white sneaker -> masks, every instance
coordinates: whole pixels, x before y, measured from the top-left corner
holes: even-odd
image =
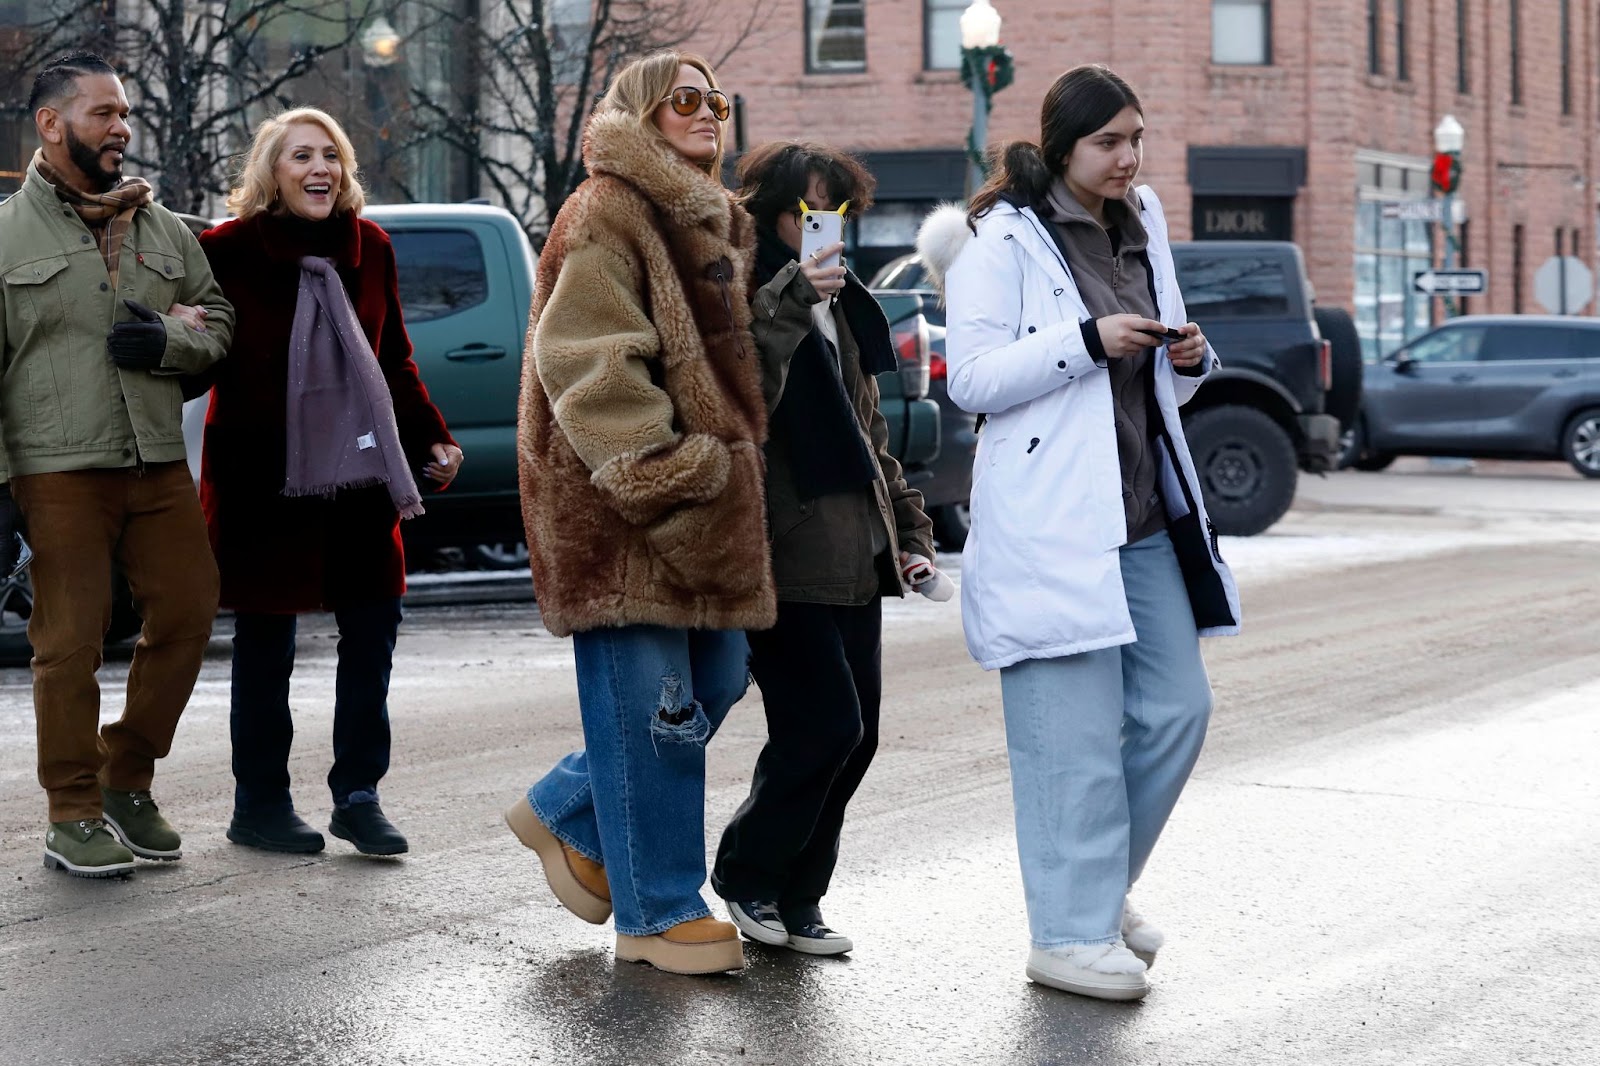
[[[1164,944],[1164,934],[1136,910],[1129,901],[1125,899],[1121,928],[1121,937],[1126,946],[1149,967],[1153,967],[1156,954]]]
[[[1142,999],[1149,990],[1145,964],[1119,942],[1051,950],[1031,948],[1025,973],[1032,981],[1050,987],[1094,998],[1119,1001]]]

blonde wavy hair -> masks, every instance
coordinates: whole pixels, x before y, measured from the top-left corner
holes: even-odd
[[[333,141],[341,166],[340,186],[335,200],[334,213],[353,212],[359,214],[366,202],[365,191],[359,179],[354,149],[348,136],[338,122],[324,111],[309,106],[289,110],[264,120],[257,129],[237,182],[226,200],[228,210],[241,219],[269,210],[278,198],[278,185],[274,175],[274,167],[282,151],[289,129],[297,124],[308,123],[320,126]]]
[[[629,63],[615,77],[597,108],[597,114],[617,112],[630,116],[664,144],[668,143],[654,121],[655,112],[677,86],[680,68],[687,64],[704,74],[711,89],[721,88],[709,61],[696,53],[669,50],[651,54]],[[718,123],[719,135],[717,151],[712,160],[694,164],[720,182],[726,145],[726,123]]]

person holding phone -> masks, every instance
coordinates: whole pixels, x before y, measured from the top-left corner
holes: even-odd
[[[954,403],[987,416],[977,453],[962,585],[964,622],[970,652],[987,669],[1000,669],[1020,858],[1032,943],[1026,972],[1035,982],[1104,999],[1139,999],[1148,989],[1146,970],[1164,939],[1127,901],[1199,755],[1213,701],[1197,637],[1238,632],[1238,590],[1217,548],[1178,412],[1219,361],[1197,325],[1186,320],[1161,203],[1149,186],[1134,186],[1144,153],[1145,126],[1141,104],[1130,85],[1103,66],[1080,66],[1057,78],[1043,100],[1040,142],[1012,142],[968,208],[942,208],[925,223],[917,243],[947,297],[949,391]]]
[[[239,317],[229,357],[211,377],[192,383],[191,394],[212,385],[204,438],[200,493],[221,574],[222,605],[234,609],[231,712],[235,806],[226,836],[239,845],[295,854],[323,850],[324,838],[295,812],[287,766],[294,732],[289,699],[299,613],[331,609],[338,624],[330,831],[365,854],[394,855],[408,851],[408,842],[379,806],[378,785],[389,767],[391,738],[387,699],[405,586],[405,563],[399,522],[424,510],[419,485],[441,491],[457,476],[463,457],[420,378],[403,321],[394,248],[381,227],[360,217],[365,200],[353,148],[342,127],[323,111],[300,107],[261,122],[228,205],[237,217],[201,235],[201,245]]]
[[[711,916],[705,901],[705,747],[748,684],[746,631],[772,625],[776,604],[764,527],[761,446],[768,425],[747,300],[754,227],[720,182],[730,104],[706,59],[668,50],[635,60],[618,72],[584,131],[585,180],[560,208],[539,261],[523,373],[518,436],[524,519],[542,622],[556,636],[572,635],[585,749],[567,755],[514,802],[504,817],[518,840],[535,851],[552,892],[575,915],[597,925],[613,918],[617,958],[685,975],[742,969],[744,953],[736,928]]]
[[[888,324],[877,302],[841,262],[840,222],[870,208],[875,181],[857,159],[823,145],[780,142],[756,147],[739,162],[737,199],[753,214],[757,229],[753,327],[772,426],[766,448],[768,517],[779,609],[775,627],[750,633],[751,670],[762,694],[770,736],[756,764],[750,794],[723,833],[711,882],[740,929],[754,941],[827,956],[853,950],[853,941],[825,924],[819,907],[835,866],[846,808],[877,751],[881,686],[881,599],[913,588],[909,568],[930,593],[937,585],[930,520],[889,450],[875,376],[898,367]]]

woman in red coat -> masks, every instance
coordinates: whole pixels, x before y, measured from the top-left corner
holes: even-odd
[[[349,139],[330,115],[299,108],[262,123],[228,207],[238,216],[200,238],[218,281],[237,312],[230,355],[217,366],[205,432],[201,497],[222,579],[222,604],[235,612],[231,714],[236,807],[227,835],[236,843],[277,851],[321,851],[324,837],[294,813],[287,764],[293,731],[288,697],[298,613],[331,609],[338,623],[331,832],[368,854],[399,854],[408,845],[379,807],[377,787],[389,764],[390,736],[386,699],[405,583],[399,519],[422,511],[413,470],[438,489],[452,481],[463,457],[419,378],[400,312],[393,247],[381,227],[358,216],[365,200]]]

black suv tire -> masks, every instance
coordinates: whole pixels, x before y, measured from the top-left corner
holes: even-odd
[[[1254,408],[1229,404],[1201,410],[1186,421],[1184,428],[1211,521],[1219,534],[1249,536],[1265,531],[1285,514],[1293,501],[1298,474],[1295,446],[1288,433],[1267,414]]]
[[[1351,315],[1341,308],[1316,307],[1313,311],[1319,334],[1331,344],[1331,388],[1325,393],[1324,411],[1338,419],[1342,429],[1349,431],[1359,416],[1363,377],[1363,361],[1359,335]]]

